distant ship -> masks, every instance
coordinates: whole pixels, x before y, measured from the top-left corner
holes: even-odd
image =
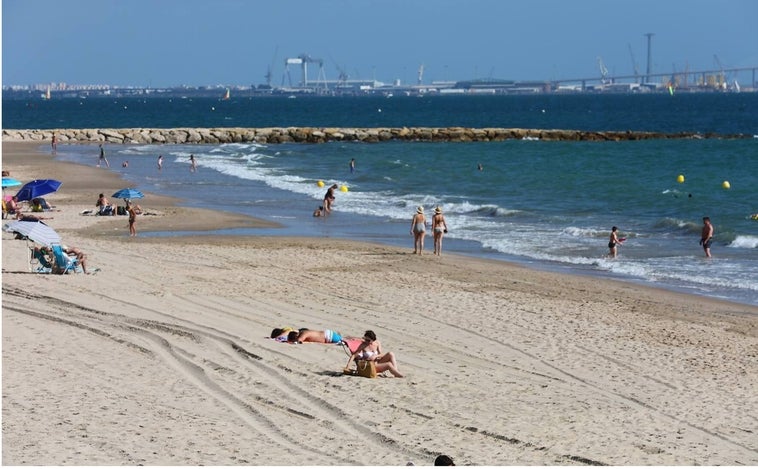
[[[230,98],[230,90],[231,89],[227,88],[225,93],[222,99],[225,100],[229,100]]]

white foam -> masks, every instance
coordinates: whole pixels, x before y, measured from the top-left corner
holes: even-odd
[[[742,248],[753,249],[758,247],[758,236],[743,235],[739,235],[726,247],[735,248]]]

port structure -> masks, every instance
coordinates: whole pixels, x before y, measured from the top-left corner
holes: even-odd
[[[301,67],[302,79],[298,86],[305,88],[313,87],[318,90],[320,87],[325,91],[327,90],[327,86],[324,68],[324,61],[321,59],[313,58],[307,54],[300,54],[298,57],[285,59],[285,68],[284,75],[282,79],[282,87],[286,76],[289,86],[293,87],[289,65],[297,65]],[[308,74],[308,64],[318,64],[319,68],[318,76],[315,82],[315,86],[309,81]]]

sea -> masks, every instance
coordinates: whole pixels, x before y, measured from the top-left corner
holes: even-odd
[[[2,125],[7,129],[233,127],[491,127],[609,131],[697,132],[703,135],[746,135],[750,138],[667,139],[608,142],[517,140],[472,143],[412,142],[296,144],[104,145],[111,171],[122,175],[125,187],[182,198],[185,205],[240,213],[280,223],[281,228],[229,229],[220,226],[212,235],[334,237],[381,243],[412,252],[411,219],[418,205],[429,215],[437,205],[443,210],[450,231],[444,239],[443,252],[516,263],[537,269],[618,280],[758,306],[758,221],[750,217],[758,212],[758,93],[609,94],[458,96],[325,97],[309,96],[284,97],[204,98],[132,97],[2,100]],[[98,163],[97,145],[59,145],[56,159],[87,165]],[[711,259],[705,257],[699,242],[703,216],[709,216],[716,230]],[[329,184],[339,184],[333,211],[328,217],[313,218]],[[625,240],[615,259],[609,258],[607,245],[612,225]],[[139,236],[185,236],[191,233],[143,233]],[[189,155],[195,155],[199,170],[190,173]],[[155,160],[162,154],[164,167],[159,171]],[[355,172],[350,172],[349,160],[355,159]],[[149,196],[138,203],[149,208]],[[431,235],[425,245],[431,256]],[[39,148],[49,153],[49,141]]]

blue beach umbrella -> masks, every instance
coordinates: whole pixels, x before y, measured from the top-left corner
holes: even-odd
[[[137,199],[145,197],[141,192],[135,189],[131,188],[124,188],[111,195],[115,198],[130,199]]]
[[[62,183],[60,181],[49,179],[44,179],[40,180],[34,180],[24,185],[19,191],[16,196],[19,201],[31,200],[53,192],[56,192]]]
[[[2,177],[2,188],[11,187],[22,185],[23,184],[19,181],[13,178],[9,177]]]

